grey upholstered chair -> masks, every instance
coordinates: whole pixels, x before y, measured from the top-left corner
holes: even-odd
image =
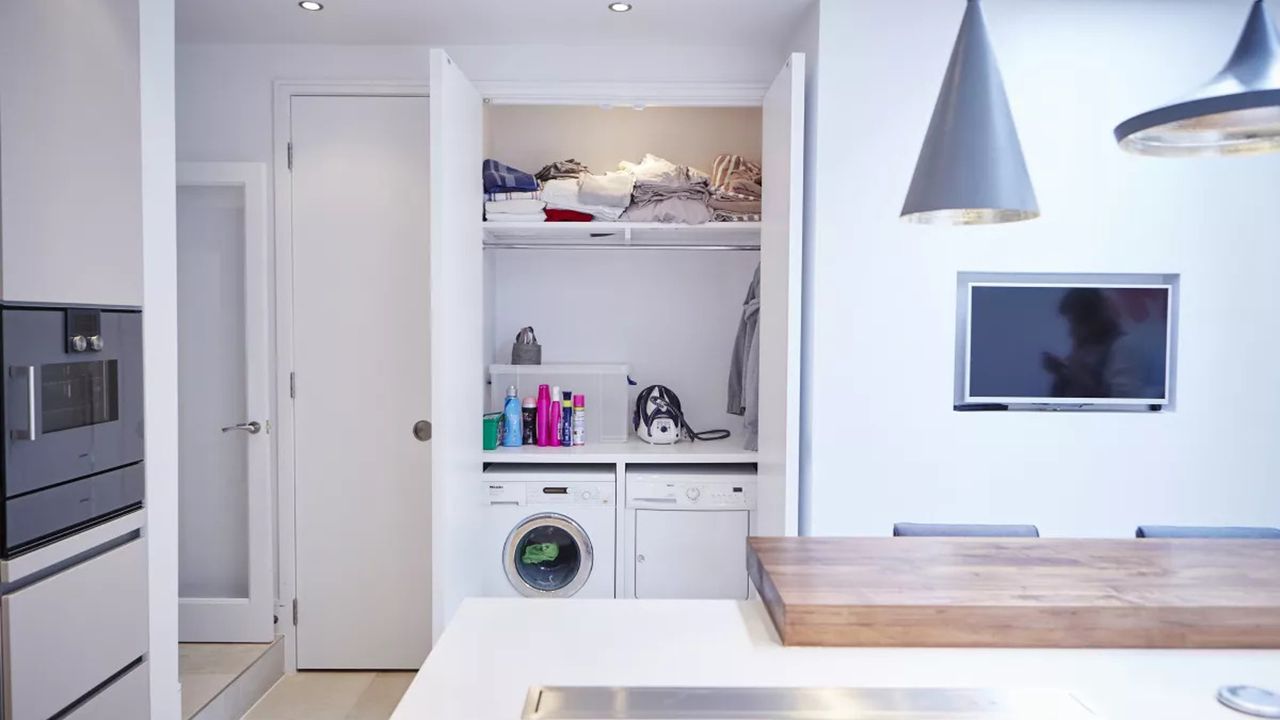
[[[1000,525],[954,524],[895,523],[892,534],[896,537],[980,537],[1003,538],[1038,538],[1040,535],[1037,527],[1033,525]]]
[[[1135,534],[1136,538],[1161,539],[1280,539],[1280,529],[1267,527],[1206,527],[1184,526],[1161,526],[1152,525],[1138,527]]]

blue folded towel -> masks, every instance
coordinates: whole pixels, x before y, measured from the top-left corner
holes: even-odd
[[[486,159],[483,163],[483,170],[484,192],[489,193],[500,193],[536,191],[539,187],[536,178],[530,174],[491,159]]]

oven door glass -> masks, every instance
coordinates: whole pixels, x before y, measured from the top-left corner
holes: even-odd
[[[48,364],[41,367],[40,379],[41,427],[45,434],[119,420],[119,397],[118,360],[101,361]]]

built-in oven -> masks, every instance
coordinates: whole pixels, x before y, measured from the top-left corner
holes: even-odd
[[[52,307],[4,307],[0,312],[0,354],[3,358],[4,459],[1,480],[4,504],[0,519],[3,542],[0,557],[8,558],[143,505],[143,416],[141,312],[135,310]]]

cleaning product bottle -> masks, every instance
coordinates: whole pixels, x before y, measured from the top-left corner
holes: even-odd
[[[535,445],[537,440],[537,421],[538,417],[536,399],[533,397],[527,397],[523,399],[522,408],[522,445]]]
[[[572,446],[573,442],[572,433],[574,412],[572,402],[572,393],[569,391],[564,391],[562,397],[561,439],[562,445],[567,447]]]
[[[502,446],[507,447],[520,447],[523,442],[521,403],[515,385],[508,387],[504,406],[503,431]]]
[[[575,446],[585,446],[586,434],[585,407],[585,400],[584,395],[579,394],[573,396],[573,413],[572,436],[572,444]]]
[[[549,432],[551,413],[550,387],[543,383],[539,388],[536,403],[536,444],[543,447],[548,446],[551,440]]]
[[[562,406],[561,393],[559,386],[553,386],[549,398],[550,406],[548,426],[548,443],[550,446],[557,447],[561,446],[560,426],[563,407]]]

